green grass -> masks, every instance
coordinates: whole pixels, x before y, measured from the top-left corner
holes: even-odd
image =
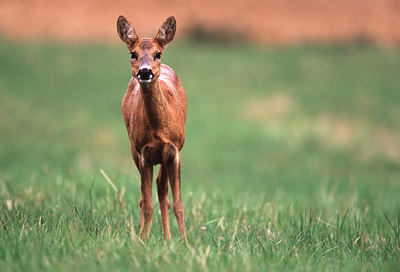
[[[138,173],[133,164],[120,108],[129,78],[129,56],[124,46],[84,45],[67,45],[33,42],[17,43],[1,40],[0,49],[0,271],[125,271],[129,270],[160,271],[279,271],[398,270],[400,264],[400,50],[361,45],[337,46],[307,46],[280,48],[260,48],[249,46],[223,46],[199,44],[171,44],[164,55],[164,62],[174,68],[184,85],[188,96],[187,140],[182,153],[182,192],[190,249],[179,239],[175,217],[170,213],[172,241],[164,242],[156,194],[154,189],[155,211],[150,239],[143,244],[138,239],[140,185]],[[99,172],[102,168],[117,186],[117,193]]]

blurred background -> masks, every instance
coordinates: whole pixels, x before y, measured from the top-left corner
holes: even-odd
[[[119,108],[130,76],[128,53],[116,34],[116,19],[122,13],[133,22],[139,36],[154,36],[164,19],[174,14],[179,22],[175,41],[169,46],[163,61],[174,68],[185,86],[189,100],[187,142],[184,152],[184,173],[190,190],[204,190],[211,184],[221,188],[233,183],[232,194],[241,188],[251,191],[265,190],[272,195],[283,183],[285,193],[307,193],[323,180],[349,186],[355,171],[363,176],[381,175],[389,179],[375,177],[372,182],[390,182],[399,177],[400,143],[400,83],[399,79],[400,2],[395,0],[313,1],[296,0],[200,1],[57,1],[1,0],[0,23],[1,165],[1,179],[11,186],[26,186],[26,179],[38,171],[70,174],[79,172],[86,178],[96,176],[99,168],[108,168],[116,176],[126,174],[124,180],[137,175],[130,157],[128,140]]]
[[[400,2],[395,0],[372,0],[336,1],[317,0],[179,1],[87,1],[1,0],[0,20],[1,174],[2,182],[14,189],[45,180],[33,178],[37,173],[59,175],[82,175],[84,179],[70,186],[86,186],[87,180],[97,176],[99,168],[107,168],[113,177],[138,189],[129,180],[138,176],[130,158],[129,143],[121,117],[120,106],[130,75],[128,52],[116,34],[116,19],[122,13],[133,22],[139,36],[154,36],[163,21],[170,15],[176,16],[178,24],[176,39],[168,48],[163,60],[175,69],[187,91],[189,102],[186,146],[183,152],[185,185],[188,190],[207,190],[207,186],[230,187],[233,195],[241,191],[264,191],[272,196],[280,189],[295,196],[309,195],[335,183],[344,190],[353,185],[366,184],[353,176],[365,177],[374,184],[386,182],[393,185],[399,176],[400,146],[400,57],[399,53],[400,31]]]
[[[310,188],[319,194],[322,186],[331,186],[333,181],[347,189],[358,175],[371,178],[370,182],[392,182],[399,177],[400,143],[400,65],[399,54],[400,30],[400,2],[395,0],[372,0],[336,1],[317,0],[179,1],[86,1],[1,0],[0,23],[1,165],[1,180],[12,187],[26,187],[27,183],[46,182],[32,178],[36,172],[58,175],[83,175],[83,180],[70,186],[86,186],[87,180],[98,175],[98,168],[108,168],[114,178],[138,188],[128,180],[137,176],[129,152],[129,143],[121,117],[120,104],[130,77],[128,53],[116,34],[116,19],[122,13],[131,20],[140,36],[154,36],[162,22],[170,15],[176,16],[178,24],[176,39],[168,48],[163,60],[175,69],[187,91],[189,102],[186,146],[183,152],[185,185],[188,190],[205,190],[211,185],[221,189],[229,185],[234,195],[241,190],[258,192],[264,190],[272,196],[279,189],[295,195],[310,194]]]
[[[182,0],[160,1],[155,0],[141,1],[118,0],[114,1],[77,0],[61,1],[2,0],[0,12],[0,31],[5,35],[18,39],[37,38],[46,38],[70,41],[95,40],[101,42],[116,42],[115,21],[120,14],[124,14],[130,18],[137,28],[139,35],[152,36],[164,18],[174,14],[179,24],[177,38],[184,39],[199,35],[209,35],[265,44],[289,44],[307,41],[328,42],[342,42],[366,40],[382,44],[397,44],[400,40],[399,20],[400,4],[398,0],[355,0],[351,1],[341,0],[253,0],[199,1],[195,0],[187,1]]]

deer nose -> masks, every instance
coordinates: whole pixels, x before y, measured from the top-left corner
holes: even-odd
[[[139,69],[137,76],[140,82],[141,81],[145,82],[149,82],[153,79],[154,75],[151,69],[147,68],[141,68],[143,69]]]

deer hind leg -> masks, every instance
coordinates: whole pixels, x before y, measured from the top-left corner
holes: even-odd
[[[145,160],[145,156],[141,155],[139,165],[140,165],[141,185],[141,191],[142,195],[139,203],[141,210],[141,219],[140,230],[139,232],[142,237],[149,237],[150,230],[151,226],[151,220],[153,213],[152,190],[153,166]]]
[[[173,198],[173,208],[177,221],[180,234],[185,240],[186,244],[188,244],[185,227],[184,219],[184,215],[183,204],[181,200],[181,163],[179,151],[171,144],[168,149],[169,149],[169,158],[167,161],[168,174]]]
[[[163,227],[164,237],[167,240],[171,239],[170,229],[169,222],[169,216],[168,211],[170,207],[170,203],[168,199],[168,175],[166,165],[161,165],[160,168],[158,176],[156,181],[157,183],[158,197],[159,201]]]

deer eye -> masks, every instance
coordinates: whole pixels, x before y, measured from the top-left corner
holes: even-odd
[[[157,52],[154,57],[155,61],[157,59],[161,59],[161,52]]]
[[[132,52],[130,53],[131,55],[131,59],[135,59],[138,60],[138,56],[136,52]]]

